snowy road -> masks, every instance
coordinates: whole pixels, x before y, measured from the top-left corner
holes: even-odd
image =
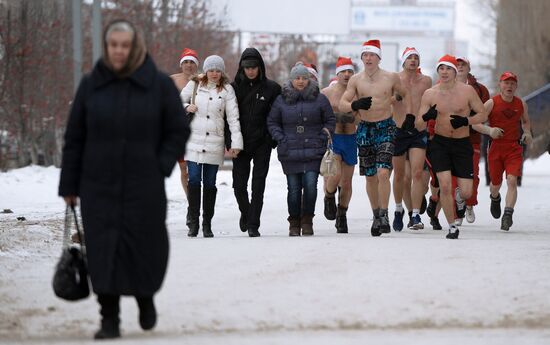
[[[461,237],[457,242],[444,239],[445,231],[433,231],[430,226],[419,232],[406,231],[373,238],[369,235],[371,213],[364,187],[364,178],[355,175],[354,194],[348,215],[350,234],[336,234],[333,224],[322,217],[322,195],[318,195],[317,216],[314,220],[315,237],[309,238],[289,238],[286,217],[286,184],[279,165],[274,158],[267,186],[260,238],[248,238],[238,230],[238,212],[232,192],[230,171],[221,171],[218,178],[219,196],[213,223],[215,239],[187,238],[184,226],[186,202],[180,187],[177,171],[167,182],[169,205],[168,224],[171,236],[171,252],[168,273],[163,288],[156,298],[159,315],[158,328],[146,335],[138,328],[136,303],[128,297],[122,301],[122,343],[143,344],[364,344],[367,339],[377,344],[550,344],[550,215],[548,197],[550,190],[550,156],[526,164],[524,183],[519,192],[519,201],[514,214],[514,225],[509,233],[499,230],[499,221],[493,220],[489,213],[488,188],[481,185],[476,223],[461,226]],[[56,194],[59,171],[53,168],[28,167],[0,175],[0,209],[11,208],[15,213],[0,215],[0,343],[38,343],[52,344],[88,343],[98,325],[97,303],[91,298],[79,303],[68,303],[55,298],[50,287],[51,276],[60,248],[63,206]],[[16,221],[18,216],[25,216],[25,221]]]

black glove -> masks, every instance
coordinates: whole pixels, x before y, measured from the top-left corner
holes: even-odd
[[[351,107],[354,111],[358,111],[359,109],[368,110],[371,106],[372,101],[372,97],[363,97],[351,103]]]
[[[415,116],[412,114],[407,114],[405,119],[401,127],[402,130],[406,131],[410,131],[414,129],[415,127]]]
[[[428,122],[430,120],[435,120],[437,116],[437,112],[436,105],[435,103],[434,105],[430,107],[428,111],[424,114],[422,115],[422,119],[426,122]]]
[[[459,128],[463,126],[467,126],[469,125],[468,120],[468,118],[463,116],[457,115],[450,115],[451,119],[450,121],[453,128],[455,129]]]

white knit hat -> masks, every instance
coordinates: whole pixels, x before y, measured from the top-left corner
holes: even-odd
[[[211,55],[206,58],[203,64],[203,72],[207,72],[211,70],[218,70],[222,72],[225,72],[225,66],[224,61],[220,56],[216,55]]]

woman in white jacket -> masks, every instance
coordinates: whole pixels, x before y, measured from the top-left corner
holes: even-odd
[[[180,95],[185,109],[190,115],[190,121],[191,135],[187,144],[185,156],[188,165],[189,179],[189,193],[188,197],[189,207],[189,231],[188,236],[194,237],[198,236],[201,195],[201,180],[203,187],[203,218],[202,225],[204,237],[213,237],[211,222],[214,212],[217,191],[216,184],[216,177],[219,166],[223,164],[224,156],[224,119],[226,115],[231,135],[231,144],[230,155],[235,158],[243,147],[243,141],[240,129],[238,105],[236,99],[235,93],[225,73],[225,67],[223,59],[216,55],[211,55],[204,60],[203,67],[204,73],[190,81],[182,91]]]

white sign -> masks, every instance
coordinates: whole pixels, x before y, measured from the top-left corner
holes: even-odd
[[[353,7],[351,10],[351,31],[427,31],[450,32],[454,31],[454,8],[416,7],[378,6],[370,7]]]

